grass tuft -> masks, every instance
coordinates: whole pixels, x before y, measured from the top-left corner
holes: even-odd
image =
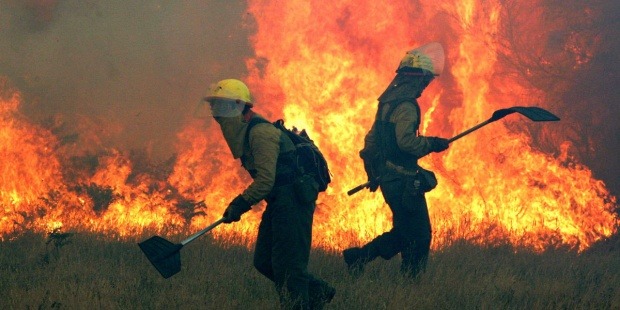
[[[232,240],[217,240],[207,235],[181,249],[182,271],[169,279],[162,279],[134,242],[113,241],[97,235],[52,233],[48,235],[30,233],[0,243],[0,309],[273,309],[278,309],[278,298],[271,283],[252,268],[252,250]],[[400,257],[388,261],[378,259],[370,263],[360,277],[350,277],[339,253],[313,250],[309,267],[310,272],[324,279],[337,289],[336,297],[325,309],[620,309],[620,252],[615,239],[581,254],[561,249],[539,253],[507,245],[479,246],[456,240],[448,247],[431,253],[427,271],[414,281],[399,274]]]

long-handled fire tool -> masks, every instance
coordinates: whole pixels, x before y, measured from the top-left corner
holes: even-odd
[[[164,278],[168,278],[179,272],[181,268],[180,255],[179,250],[185,245],[211,230],[223,222],[226,218],[221,218],[207,227],[196,233],[178,244],[175,244],[159,236],[154,236],[138,244],[141,250],[143,251],[147,258]]]
[[[516,112],[536,122],[547,121],[559,121],[559,118],[550,112],[538,107],[523,107],[517,106],[514,107],[502,109],[495,111],[489,119],[449,139],[450,143],[476,130],[477,130],[486,125],[496,121],[508,115]],[[369,186],[370,182],[365,183],[357,186],[347,192],[348,195],[352,195]]]

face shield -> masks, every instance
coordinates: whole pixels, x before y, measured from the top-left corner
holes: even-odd
[[[245,105],[245,103],[239,100],[235,100],[223,98],[211,97],[204,100],[207,101],[210,109],[210,114],[214,117],[233,117],[241,115]]]
[[[407,52],[405,56],[402,60],[396,72],[398,73],[402,72],[406,72],[412,75],[420,75],[418,71],[423,73],[422,75],[431,74],[434,76],[440,76],[443,70],[445,61],[444,51],[442,45],[436,42],[430,43]]]

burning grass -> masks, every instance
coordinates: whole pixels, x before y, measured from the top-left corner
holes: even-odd
[[[430,2],[412,6],[406,1],[342,1],[328,7],[321,1],[248,1],[246,14],[252,27],[252,57],[244,60],[248,74],[244,77],[255,95],[257,112],[309,131],[329,160],[335,180],[319,199],[315,217],[312,269],[339,288],[331,309],[478,308],[620,308],[618,229],[620,223],[617,198],[597,175],[610,175],[606,182],[614,183],[614,163],[604,160],[618,146],[606,137],[617,132],[606,123],[617,109],[607,103],[615,82],[606,61],[615,50],[614,32],[600,29],[615,17],[610,4],[573,1],[559,7],[552,1],[476,1]],[[118,78],[140,75],[140,85],[118,84],[138,92],[109,97],[114,106],[123,103],[122,115],[82,115],[105,101],[81,102],[82,98],[100,98],[87,77],[72,87],[78,95],[59,96],[86,108],[78,114],[58,110],[46,120],[38,120],[20,107],[24,96],[0,76],[0,232],[0,308],[273,308],[276,297],[270,284],[253,269],[246,245],[254,236],[261,212],[249,212],[239,224],[223,227],[182,251],[184,271],[168,280],[161,280],[135,244],[147,230],[166,236],[199,229],[219,218],[228,202],[251,181],[209,121],[160,119],[156,123],[166,127],[140,145],[118,145],[112,142],[134,135],[136,97],[150,109],[157,107],[142,94],[163,95],[175,110],[186,99],[147,79],[144,71],[124,72]],[[396,274],[398,261],[371,264],[366,275],[355,281],[346,274],[338,250],[367,241],[391,227],[391,216],[380,195],[364,191],[352,197],[344,195],[348,189],[367,180],[358,153],[373,119],[377,99],[405,50],[429,41],[442,41],[447,51],[448,70],[429,87],[419,101],[424,110],[422,134],[449,137],[487,118],[490,112],[514,104],[543,107],[560,114],[562,122],[552,126],[528,125],[513,116],[460,141],[443,154],[428,156],[420,163],[437,173],[440,185],[427,196],[435,233],[430,270],[415,284]],[[171,129],[176,135],[174,156],[159,165],[151,162],[152,142]],[[40,32],[42,42],[58,41],[64,22],[53,22],[49,31]],[[75,79],[55,78],[34,84],[61,86],[38,91],[55,94]],[[187,80],[164,71],[157,81]],[[199,72],[192,68],[192,76],[212,77],[213,71]],[[42,108],[62,104],[42,98]],[[177,72],[186,72],[173,63],[161,63]],[[599,167],[597,174],[583,163],[589,161]],[[127,151],[129,147],[145,147],[145,151]],[[122,57],[151,59],[144,54]],[[11,50],[22,53],[25,47],[17,45]],[[48,56],[51,46],[39,44]],[[71,236],[59,230],[80,230]],[[419,24],[441,25],[426,29]],[[120,122],[131,114],[130,124]],[[177,128],[167,127],[173,123],[184,123]],[[220,64],[206,68],[229,68]],[[114,33],[102,37],[119,38]]]
[[[215,239],[207,235],[181,250],[182,271],[168,280],[162,279],[135,244],[140,240],[115,241],[97,235],[53,233],[48,235],[28,233],[12,240],[0,243],[0,289],[3,293],[0,308],[7,309],[43,308],[60,309],[128,309],[132,308],[151,309],[277,309],[277,297],[271,283],[252,268],[252,253],[240,241]],[[364,275],[356,279],[346,273],[342,259],[337,253],[314,250],[311,257],[310,270],[328,281],[337,288],[337,295],[327,309],[505,309],[509,308],[522,309],[616,309],[620,307],[620,250],[617,235],[581,253],[563,249],[548,250],[540,253],[507,245],[479,246],[464,242],[454,242],[450,246],[433,252],[427,272],[417,282],[401,277],[398,271],[399,258],[388,261],[377,260],[369,265]],[[170,240],[180,240],[184,236],[171,236]]]

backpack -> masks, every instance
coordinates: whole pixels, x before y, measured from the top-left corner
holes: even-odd
[[[301,175],[312,175],[319,186],[319,192],[325,191],[331,181],[331,174],[329,170],[327,161],[319,149],[308,135],[305,129],[300,131],[296,128],[289,129],[284,126],[284,121],[280,119],[271,124],[286,134],[296,147],[295,154],[295,160],[298,171]],[[269,123],[269,121],[259,117],[253,117],[249,122],[246,134],[246,142],[250,131],[253,126],[259,123]]]

